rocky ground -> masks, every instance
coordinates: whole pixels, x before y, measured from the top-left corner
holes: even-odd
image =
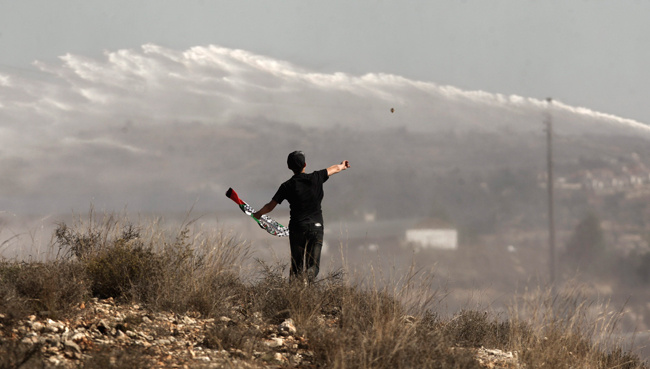
[[[138,366],[147,366],[159,368],[264,368],[297,367],[308,368],[319,367],[307,339],[299,334],[292,320],[288,318],[278,325],[265,324],[259,315],[246,316],[234,309],[229,316],[222,316],[217,319],[205,319],[196,314],[189,313],[184,315],[165,312],[152,312],[138,305],[118,305],[112,299],[102,300],[95,299],[77,306],[72,319],[56,320],[32,315],[11,326],[0,327],[0,341],[4,345],[12,343],[34,353],[31,360],[39,360],[45,368],[71,368],[92,362],[98,367],[115,365],[124,367],[124,357],[137,358]],[[494,349],[457,349],[472,350],[479,365],[488,368],[520,368],[517,354]],[[258,332],[254,335],[259,341],[252,345],[249,352],[227,347],[229,343],[213,334],[216,330],[243,330]],[[336,318],[321,316],[321,323],[332,326],[337,325]],[[233,334],[233,340],[241,337]],[[0,315],[0,321],[6,320]]]

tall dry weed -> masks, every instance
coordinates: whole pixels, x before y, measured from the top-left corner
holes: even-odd
[[[520,358],[526,366],[531,368],[552,367],[597,368],[646,368],[645,364],[635,355],[621,349],[621,342],[617,338],[617,326],[623,314],[623,310],[613,310],[607,302],[600,302],[589,299],[582,285],[572,282],[556,289],[539,289],[522,294],[511,308],[510,319],[513,329],[510,335],[510,347],[520,353]]]
[[[87,219],[74,221],[71,225],[61,224],[55,234],[59,257],[55,260],[39,263],[0,262],[0,312],[6,321],[29,314],[63,314],[88,297],[113,297],[120,303],[140,302],[155,310],[171,310],[179,313],[196,312],[206,317],[236,316],[222,321],[204,335],[203,346],[214,349],[243,351],[248,358],[265,347],[259,342],[264,333],[259,327],[293,319],[303,346],[313,353],[313,364],[325,368],[480,368],[474,354],[480,346],[517,352],[521,366],[528,368],[647,368],[638,358],[617,346],[615,333],[622,311],[610,311],[607,305],[588,300],[579,286],[569,284],[558,292],[542,290],[526,291],[512,306],[509,316],[504,319],[486,311],[462,310],[448,318],[439,315],[437,309],[447,295],[434,287],[435,273],[416,268],[386,276],[370,267],[370,274],[354,275],[344,259],[344,269],[334,271],[312,284],[287,280],[287,265],[258,263],[257,274],[243,275],[242,264],[250,256],[249,245],[233,235],[200,227],[193,219],[173,227],[167,226],[161,218],[135,225],[126,216],[110,215],[98,216],[92,212]],[[103,352],[85,364],[89,367],[99,367],[117,360],[123,368],[146,363],[145,357]],[[34,354],[12,348],[10,361],[0,361],[0,366],[22,360],[33,360]]]
[[[240,286],[239,269],[249,254],[249,245],[232,235],[216,230],[203,230],[195,220],[185,220],[180,226],[171,229],[160,219],[155,219],[143,225],[135,225],[125,216],[110,214],[99,216],[91,211],[87,219],[77,218],[72,225],[60,224],[55,233],[60,259],[76,261],[82,265],[90,284],[92,295],[100,298],[113,297],[119,300],[144,302],[152,307],[180,311],[197,311],[203,314],[213,314],[224,309],[232,297],[228,291],[236,291]]]
[[[477,364],[470,352],[454,349],[437,320],[427,307],[435,300],[422,283],[429,278],[421,271],[412,271],[394,281],[384,280],[380,277],[354,280],[339,271],[334,272],[317,282],[306,286],[299,280],[291,282],[282,277],[285,268],[280,265],[271,266],[261,265],[266,272],[259,281],[251,286],[248,305],[251,312],[259,311],[268,322],[277,323],[287,318],[293,319],[300,335],[306,337],[315,360],[321,367],[346,368],[478,368]],[[401,299],[412,302],[407,305]]]
[[[1,261],[0,266],[0,311],[11,321],[15,321],[28,315],[33,314],[45,315],[54,318],[66,311],[72,306],[84,300],[88,294],[88,285],[83,269],[78,264],[65,261],[39,262],[13,262]]]

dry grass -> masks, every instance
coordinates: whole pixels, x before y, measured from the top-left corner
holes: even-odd
[[[122,302],[143,302],[154,308],[178,311],[197,311],[205,315],[213,315],[228,306],[221,306],[231,298],[228,291],[240,285],[239,267],[248,256],[248,245],[234,237],[220,232],[206,232],[195,226],[193,221],[184,222],[178,229],[171,231],[163,228],[158,220],[145,227],[135,226],[125,218],[106,216],[98,221],[92,212],[87,222],[79,222],[72,227],[62,224],[57,228],[55,245],[64,260],[81,264],[89,281],[89,293],[95,297],[106,298],[111,297]]]
[[[589,300],[579,284],[569,283],[555,292],[551,289],[544,290],[540,289],[522,294],[517,302],[513,304],[510,320],[516,328],[510,334],[510,348],[518,351],[523,362],[529,367],[617,368],[644,368],[648,366],[635,355],[621,350],[621,342],[616,341],[617,325],[623,315],[622,311],[612,311],[607,304]]]
[[[11,321],[32,314],[46,315],[50,317],[56,317],[72,305],[80,303],[87,296],[88,281],[85,277],[83,268],[79,263],[60,261],[26,263],[0,262],[0,311]]]
[[[10,329],[15,320],[30,314],[64,317],[71,307],[90,297],[112,297],[120,303],[141,303],[153,310],[169,310],[181,313],[198,312],[201,316],[218,318],[236,309],[251,323],[278,324],[288,317],[293,319],[300,335],[313,353],[316,366],[326,368],[478,368],[473,349],[483,346],[518,352],[520,362],[529,368],[648,368],[637,357],[620,349],[612,339],[620,314],[596,314],[607,309],[588,302],[578,288],[563,289],[556,293],[540,290],[526,293],[514,304],[507,319],[484,311],[462,310],[450,318],[439,317],[434,308],[442,297],[431,286],[431,275],[417,270],[411,270],[396,280],[374,275],[352,278],[338,271],[309,286],[286,280],[286,266],[260,263],[255,276],[242,274],[241,265],[249,256],[248,245],[222,233],[203,232],[190,221],[175,230],[164,229],[157,221],[146,227],[134,225],[124,217],[104,216],[99,220],[92,213],[88,220],[70,225],[61,224],[55,234],[59,252],[56,260],[38,263],[1,262],[0,267],[0,312],[4,329]],[[205,333],[203,345],[209,348],[242,351],[247,358],[260,348],[260,331],[240,321],[228,321]],[[104,367],[109,359],[118,367],[145,365],[141,354],[122,354],[118,357],[107,352],[100,352],[85,363],[85,367]],[[0,347],[0,368],[33,361],[35,353],[24,351],[20,346],[3,343]]]

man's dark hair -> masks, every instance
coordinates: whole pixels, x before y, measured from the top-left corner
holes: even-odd
[[[300,173],[305,166],[305,157],[303,152],[301,151],[294,151],[288,155],[287,162],[288,167],[295,173]]]

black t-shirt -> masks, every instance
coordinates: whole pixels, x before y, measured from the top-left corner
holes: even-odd
[[[285,199],[289,201],[290,207],[290,224],[308,223],[323,223],[321,204],[324,194],[322,185],[329,178],[326,168],[309,174],[305,173],[296,174],[280,186],[273,198],[278,204],[282,203]]]

